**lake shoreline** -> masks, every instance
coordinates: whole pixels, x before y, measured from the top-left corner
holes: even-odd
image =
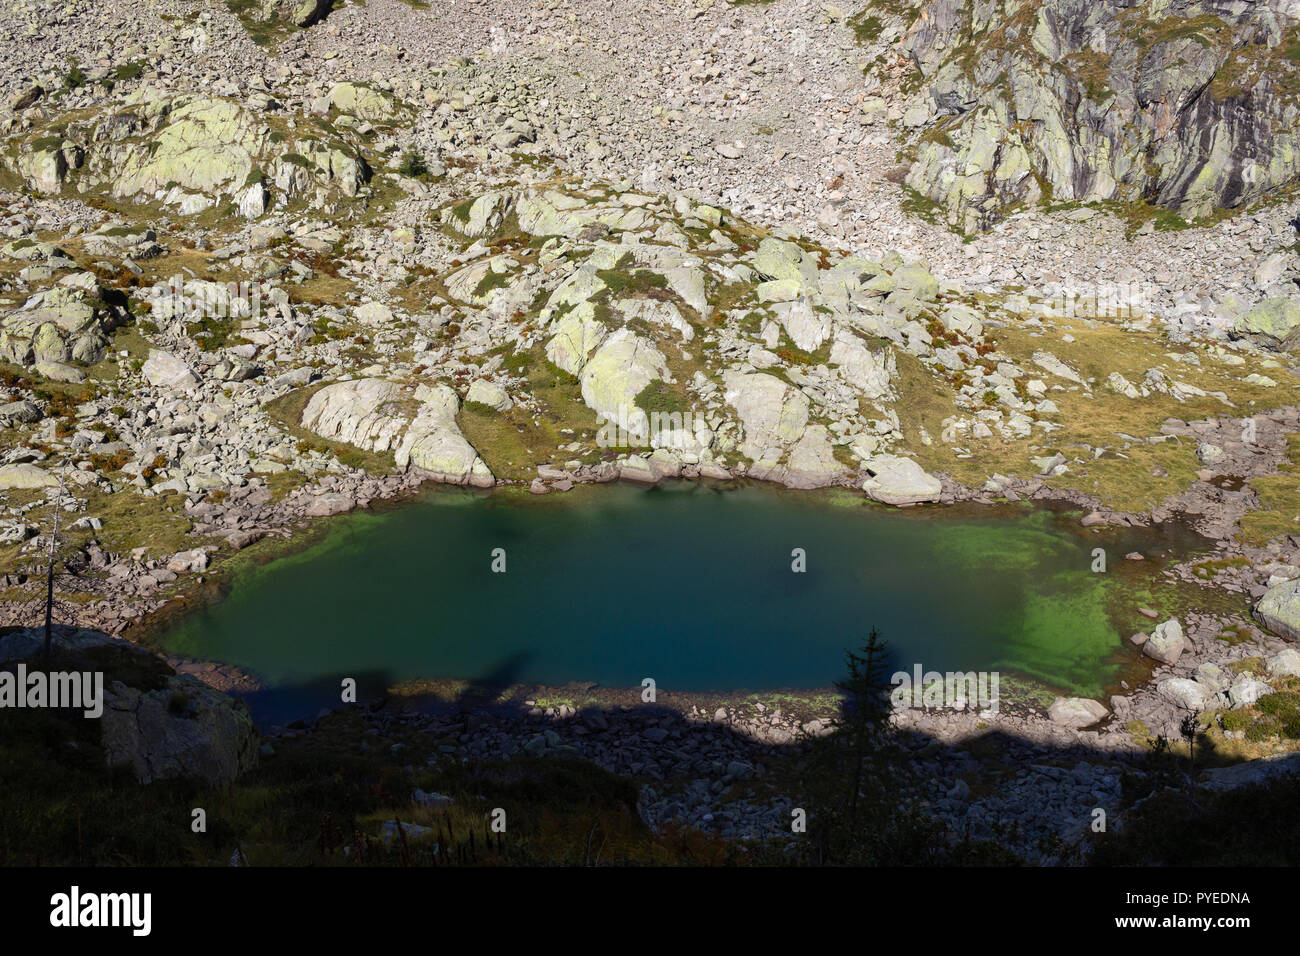
[[[76,622],[81,626],[98,627],[157,651],[157,637],[176,621],[228,596],[241,569],[270,563],[306,550],[330,530],[331,522],[322,519],[363,509],[380,512],[402,507],[425,495],[438,492],[438,480],[414,470],[400,475],[373,476],[353,470],[298,491],[281,511],[279,522],[263,522],[267,526],[249,542],[226,539],[233,550],[220,549],[212,574],[179,576],[166,594],[141,600],[138,595],[109,595]],[[940,474],[944,489],[940,502],[903,508],[876,504],[883,512],[907,512],[931,520],[949,520],[970,505],[985,515],[1019,504],[1053,510],[1085,509],[1081,529],[1148,527],[1182,519],[1195,526],[1196,515],[1174,510],[1174,504],[1189,505],[1189,493],[1145,515],[1103,511],[1094,497],[1050,485],[1042,478],[1004,480],[997,490],[967,488]],[[832,489],[800,490],[739,474],[729,478],[685,477],[652,484],[668,486],[712,485],[725,490],[754,486],[781,495],[793,494],[807,502],[822,494],[847,493],[858,499],[857,479]],[[189,659],[162,653],[169,661],[219,687],[252,692],[261,686],[255,675],[221,662]],[[592,479],[541,495],[521,482],[500,481],[492,489],[474,489],[478,496],[508,496],[541,504],[560,503],[585,486],[609,483]],[[1201,560],[1228,560],[1242,553],[1243,547],[1229,539],[1219,539]],[[1257,456],[1250,464],[1250,472],[1276,467],[1276,461],[1261,462]],[[325,514],[312,515],[312,502],[326,499]],[[617,483],[647,488],[647,482],[615,477]],[[1225,627],[1250,623],[1244,613],[1239,619],[1226,618]],[[1201,497],[1213,497],[1210,482],[1202,480]],[[1122,693],[1133,697],[1142,687],[1125,686]]]
[[[909,509],[900,511],[880,504],[881,514],[918,520],[947,522],[964,516],[1010,520],[1041,509],[1057,512],[1077,510],[1076,502],[1044,497],[1018,503],[965,501],[939,507]],[[257,676],[244,669],[170,654],[169,660],[175,665],[225,689],[254,692],[265,688]],[[171,604],[145,622],[149,631],[135,635],[142,643],[150,643],[180,617],[195,613],[199,608],[186,601]],[[440,488],[417,488],[371,504],[372,510],[385,511],[406,506],[426,495],[442,493]],[[517,490],[511,497],[522,507],[585,507],[589,503],[571,495],[546,497],[539,500],[528,496],[520,498]],[[312,545],[330,522],[314,522],[309,534],[295,536],[287,549],[275,557],[298,552]],[[720,492],[726,492],[751,487],[783,498],[789,495],[789,490],[764,483],[712,483]],[[1062,522],[1060,526],[1080,538],[1105,539],[1110,533],[1102,529],[1077,527],[1073,522]],[[214,580],[208,582],[207,601],[220,600],[234,583],[230,576],[219,582]],[[816,500],[820,494],[837,494],[832,490],[828,492],[799,492],[796,500],[802,505],[825,508],[835,505]],[[1117,646],[1115,653],[1132,658],[1121,676],[1132,679],[1135,665],[1147,660]],[[669,493],[691,493],[694,483],[668,484]],[[746,692],[725,690],[712,692],[731,700],[745,697]],[[493,497],[501,492],[495,490],[471,492],[474,497]],[[1142,570],[1126,563],[1117,569],[1121,574]],[[1105,690],[1123,692],[1119,676]],[[537,685],[520,684],[510,689],[515,695]],[[870,504],[854,496],[848,502],[855,505]],[[546,693],[553,689],[544,687],[539,693]],[[1049,700],[1040,705],[1044,711]]]
[[[713,766],[706,778],[762,788],[766,767],[804,740],[833,730],[838,699],[832,688],[786,691],[682,692],[663,687],[653,704],[642,703],[637,688],[604,688],[585,683],[554,686],[520,683],[492,689],[492,695],[465,693],[465,681],[410,681],[360,694],[356,704],[313,705],[278,720],[259,721],[268,742],[315,733],[318,725],[355,710],[379,728],[416,727],[473,758],[508,759],[513,755],[576,756],[640,781],[642,814],[647,821],[695,820],[697,826],[747,833],[749,802],[741,801],[734,812],[680,789],[656,734],[666,724],[685,741],[693,727],[726,742],[724,767]],[[1249,658],[1278,652],[1287,642],[1256,629],[1242,644],[1225,644],[1216,636],[1228,628],[1250,626],[1249,604],[1234,597],[1234,611],[1181,614],[1189,646],[1176,668],[1134,656],[1144,672],[1102,699],[1107,716],[1088,727],[1052,719],[1051,701],[1041,698],[1022,703],[1009,694],[995,713],[970,709],[903,710],[893,716],[894,727],[917,747],[909,758],[931,775],[935,813],[961,821],[963,781],[971,774],[997,773],[1001,754],[1014,753],[1024,766],[1053,765],[1064,754],[1085,753],[1088,772],[1079,797],[1095,783],[1111,784],[1126,767],[1139,767],[1159,736],[1176,742],[1184,710],[1159,692],[1162,679],[1207,664],[1226,668]],[[171,623],[229,595],[242,569],[300,555],[327,534],[336,523],[299,512],[281,525],[287,536],[264,538],[214,566],[212,575],[181,575],[174,592],[118,634],[157,652],[157,638]],[[889,515],[946,523],[965,514],[1011,518],[1015,512],[1087,510],[1075,496],[1060,496],[1045,484],[1017,503],[970,491],[948,504],[901,509],[850,499]],[[409,506],[425,495],[451,492],[410,475],[378,480],[359,474],[343,488],[355,496],[353,508],[382,513]],[[245,668],[162,653],[170,665],[258,708],[256,696],[277,697]],[[508,499],[530,507],[584,509],[583,492],[532,497],[523,487],[509,486],[463,492],[477,498]],[[751,486],[805,504],[831,508],[815,499],[846,492],[797,492],[764,482],[704,482],[725,491]],[[1123,530],[1123,524],[1088,525],[1069,523],[1075,535],[1101,539]],[[1241,551],[1234,542],[1207,540],[1203,562]],[[1143,562],[1118,561],[1120,574],[1145,572]],[[1032,828],[1055,833],[1062,824],[1045,816]],[[1166,571],[1192,582],[1186,566],[1172,561]],[[987,763],[980,755],[989,741],[1001,741]],[[1206,587],[1206,604],[1228,592]],[[665,488],[688,490],[698,483],[681,481]],[[1029,788],[1030,781],[1017,779],[1016,788]],[[338,483],[320,493],[339,494]]]

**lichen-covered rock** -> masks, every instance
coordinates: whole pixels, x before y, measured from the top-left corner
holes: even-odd
[[[468,203],[447,207],[442,214],[443,221],[467,236],[473,238],[479,238],[496,234],[515,205],[516,197],[511,191],[497,191],[482,194]]]
[[[725,378],[726,400],[739,414],[744,436],[740,450],[760,468],[771,468],[777,465],[785,451],[802,437],[809,415],[809,404],[806,395],[772,375],[761,373],[728,373]]]
[[[58,486],[58,478],[49,471],[32,464],[24,463],[19,463],[0,466],[0,489],[37,489]]]
[[[415,466],[444,481],[488,488],[495,483],[493,475],[473,447],[461,434],[455,420],[460,401],[452,389],[444,385],[430,387],[421,385],[416,391],[418,409],[395,453],[396,464],[400,467]]]
[[[581,391],[584,403],[607,421],[628,421],[629,431],[640,431],[632,427],[638,412],[645,412],[636,405],[636,399],[651,382],[671,379],[663,354],[651,344],[629,329],[620,329],[607,337],[583,367],[580,377]]]
[[[54,146],[37,144],[28,146],[20,151],[14,161],[16,172],[36,191],[47,194],[55,194],[61,190],[66,179],[69,168],[68,158],[61,146]]]
[[[268,20],[278,20],[301,28],[310,26],[324,19],[332,8],[333,0],[263,0],[262,7],[263,17]]]
[[[392,452],[398,468],[416,467],[445,482],[487,487],[495,483],[492,473],[469,442],[461,435],[456,419],[460,401],[453,390],[445,385],[419,385],[412,393],[396,383],[384,379],[370,378],[328,385],[318,390],[305,405],[300,420],[303,427],[325,438],[344,442],[369,451]]]
[[[604,339],[606,332],[606,326],[596,319],[593,305],[585,302],[577,307],[564,313],[552,325],[553,335],[546,345],[546,357],[559,368],[576,376],[580,374],[588,359]]]
[[[235,101],[197,94],[162,94],[148,89],[139,91],[119,105],[90,115],[74,114],[50,119],[61,131],[58,145],[38,131],[21,135],[8,165],[36,191],[55,192],[72,183],[80,193],[100,191],[117,200],[160,201],[184,215],[197,214],[226,201],[248,219],[260,216],[270,207],[277,193],[287,199],[302,197],[321,207],[337,196],[354,197],[372,175],[359,143],[340,130],[321,132],[289,121],[283,126]],[[363,108],[369,108],[370,100],[362,97]]]
[[[334,84],[328,95],[329,104],[339,111],[373,123],[390,124],[404,114],[404,107],[397,98],[392,95],[368,85],[348,82]]]
[[[1230,333],[1236,338],[1247,338],[1267,347],[1279,349],[1292,349],[1299,338],[1295,331],[1300,327],[1300,299],[1282,298],[1271,298],[1265,300],[1237,320]]]
[[[846,468],[835,459],[829,432],[824,426],[810,422],[810,404],[804,393],[775,377],[764,373],[729,372],[725,377],[725,400],[737,411],[743,431],[740,452],[752,460],[747,474],[753,477],[802,488],[820,487],[836,483],[846,474]]]
[[[795,243],[788,241],[769,237],[762,240],[753,259],[753,268],[762,276],[770,280],[788,280],[796,283],[815,278],[817,269],[816,260]]]
[[[512,407],[513,403],[505,389],[495,383],[485,379],[476,379],[471,384],[466,395],[466,401],[473,402],[487,406],[499,411],[505,411]]]
[[[939,479],[927,473],[912,459],[894,455],[883,454],[868,458],[862,463],[871,476],[862,485],[863,490],[870,499],[893,505],[910,505],[938,500],[942,493],[942,485]]]
[[[93,365],[104,358],[109,343],[108,334],[122,322],[125,311],[106,302],[103,290],[89,273],[68,276],[64,283],[31,296],[22,307],[0,318],[0,358],[29,367],[44,363]]]
[[[968,233],[983,229],[1020,203],[1149,199],[1191,220],[1221,208],[1236,208],[1295,180],[1300,173],[1295,66],[1288,59],[1288,26],[1295,18],[1268,4],[1225,5],[1199,0],[1135,5],[1124,0],[1044,0],[1039,4],[1013,3],[1004,9],[960,0],[931,0],[909,17],[879,0],[867,9],[905,30],[899,49],[922,73],[923,96],[904,123],[930,126],[918,140],[906,184],[940,205],[949,222]]]
[[[1260,599],[1255,606],[1254,613],[1257,619],[1267,628],[1292,640],[1300,640],[1300,579],[1281,583],[1269,589]]]

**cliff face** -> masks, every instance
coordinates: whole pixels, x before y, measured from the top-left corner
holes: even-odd
[[[879,0],[858,18],[877,16],[903,30],[897,46],[916,66],[922,97],[905,118],[905,124],[922,129],[906,184],[939,205],[950,224],[968,233],[987,227],[1018,204],[1145,200],[1193,221],[1222,208],[1238,208],[1294,181],[1300,172],[1296,127],[1300,97],[1300,6],[1299,0],[1157,0],[1151,3],[1120,0],[936,0],[912,9],[900,8],[895,0]]]

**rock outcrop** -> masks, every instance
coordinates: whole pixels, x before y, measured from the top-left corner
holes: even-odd
[[[818,424],[809,425],[810,402],[801,391],[771,375],[763,373],[729,373],[725,380],[727,401],[737,412],[741,421],[743,438],[739,449],[752,461],[748,473],[755,477],[781,481],[794,487],[818,487],[834,483],[846,471],[835,459],[827,430]]]
[[[1254,614],[1259,621],[1271,630],[1292,640],[1300,640],[1300,579],[1280,583],[1268,590],[1255,605]]]
[[[100,727],[100,741],[108,766],[129,766],[141,784],[168,778],[189,778],[224,787],[257,764],[259,739],[246,706],[189,675],[176,673],[144,649],[95,631],[58,629],[53,644],[57,672],[102,674],[102,712],[95,718]],[[36,630],[21,630],[0,637],[0,666],[38,660],[43,648],[43,634]]]
[[[410,391],[389,380],[370,378],[324,386],[312,395],[302,411],[301,426],[325,438],[343,442],[371,452],[392,452],[398,468],[417,467],[444,482],[486,487],[495,483],[491,471],[460,432],[456,419],[460,401],[453,390],[445,385],[421,385]]]
[[[1156,6],[1112,0],[1018,0],[999,6],[965,0],[935,0],[893,15],[893,5],[875,4],[872,9],[906,29],[899,46],[919,72],[921,97],[903,124],[922,128],[906,185],[941,206],[946,220],[966,233],[984,229],[1019,204],[1043,202],[1149,201],[1192,221],[1222,208],[1237,208],[1293,182],[1300,172],[1296,127],[1299,66],[1293,56],[1298,11],[1290,3],[1226,4],[1186,0]]]
[[[76,273],[62,278],[57,285],[29,297],[21,307],[0,317],[0,358],[18,365],[93,365],[104,358],[112,331],[124,321],[127,315],[125,308],[107,301],[105,291],[91,273]]]
[[[60,133],[50,136],[39,130],[20,138],[9,166],[37,193],[56,194],[70,187],[81,193],[100,191],[113,199],[160,202],[186,216],[229,203],[251,219],[263,214],[276,198],[305,201],[320,208],[353,196],[368,182],[372,174],[359,145],[337,129],[312,127],[283,114],[257,113],[231,100],[189,93],[175,94],[144,88],[126,99],[118,108],[91,117],[67,116],[53,121]]]
[[[109,765],[130,765],[141,783],[176,777],[196,778],[215,785],[226,785],[257,763],[257,736],[246,707],[189,675],[174,675],[163,689],[143,690],[116,682],[110,686],[102,719],[102,742]]]

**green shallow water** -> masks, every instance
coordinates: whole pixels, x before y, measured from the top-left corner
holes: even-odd
[[[368,675],[369,682],[440,678],[557,685],[577,680],[626,689],[651,676],[661,688],[687,691],[825,688],[842,674],[844,648],[858,645],[875,625],[891,647],[895,669],[998,671],[1033,678],[1054,690],[1098,696],[1136,656],[1123,643],[1111,613],[1133,586],[1150,587],[1157,562],[1124,562],[1125,552],[1192,548],[1202,540],[1179,530],[1090,533],[1078,528],[1078,515],[1039,508],[892,510],[845,493],[793,494],[758,486],[734,488],[687,483],[650,489],[622,485],[585,488],[544,498],[443,488],[395,508],[332,519],[322,540],[297,554],[237,574],[225,599],[187,617],[161,638],[166,651],[248,667],[271,689],[322,685],[343,676]],[[1092,548],[1106,546],[1111,571],[1092,573]],[[794,547],[807,552],[807,573],[790,570]],[[492,573],[492,551],[505,548],[507,573]]]

